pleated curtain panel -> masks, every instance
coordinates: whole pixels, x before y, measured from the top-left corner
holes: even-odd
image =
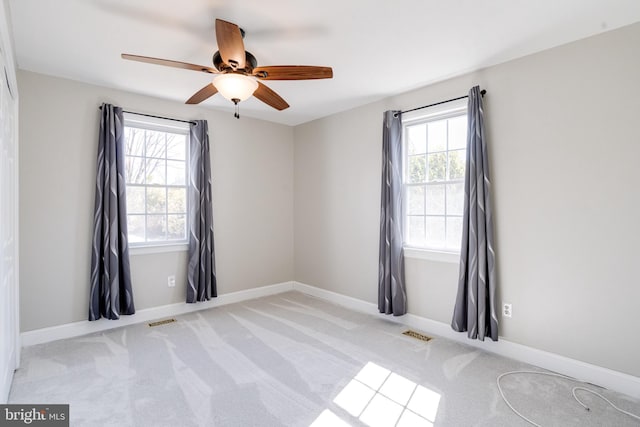
[[[210,147],[207,120],[195,120],[190,127],[190,170],[189,195],[190,227],[189,240],[186,303],[193,303],[207,300],[217,296],[217,287],[215,263],[212,194],[212,179],[210,161]]]
[[[383,129],[382,173],[380,224],[379,257],[378,306],[380,312],[397,316],[405,314],[407,309],[404,270],[403,237],[402,166],[402,125],[399,111],[386,111],[384,114]]]
[[[127,228],[125,170],[124,156],[123,113],[122,108],[107,104],[102,104],[98,144],[97,169],[93,229],[90,286],[89,319],[91,321],[104,317],[108,319],[119,319],[121,314],[130,315],[135,313],[130,271]]]
[[[483,105],[480,89],[477,85],[469,91],[468,102],[467,163],[465,177],[465,196],[459,282],[451,328],[459,332],[467,332],[468,338],[484,340],[487,336],[494,341],[498,341],[498,325],[496,305],[496,280],[494,236],[487,145],[483,120]]]

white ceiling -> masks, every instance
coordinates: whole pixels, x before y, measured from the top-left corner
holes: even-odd
[[[399,0],[393,1],[351,0],[232,0],[9,0],[18,68],[183,102],[211,80],[208,74],[122,60],[120,53],[144,55],[211,66],[211,58],[216,49],[213,19],[219,18],[236,23],[246,31],[245,48],[257,57],[259,65],[320,65],[333,67],[335,77],[330,80],[265,82],[291,104],[289,109],[279,112],[253,98],[241,103],[241,115],[294,125],[345,110],[464,73],[640,21],[640,0]],[[201,105],[232,113],[232,104],[217,94]]]

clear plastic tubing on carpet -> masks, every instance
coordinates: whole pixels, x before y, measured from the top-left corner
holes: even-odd
[[[505,396],[500,383],[501,379],[506,376],[518,374],[531,374],[562,378],[572,381],[581,382],[573,378],[561,374],[533,371],[511,371],[502,374],[497,377],[497,386],[500,394],[503,400],[512,411],[521,418],[531,424],[537,427],[543,427],[522,414],[512,406]],[[617,411],[640,421],[640,416],[633,414],[618,407],[604,396],[590,389],[581,386],[577,386],[572,388],[572,394],[574,398],[585,410],[590,411],[590,408],[581,401],[576,392],[578,391],[582,391],[593,394],[606,402]]]

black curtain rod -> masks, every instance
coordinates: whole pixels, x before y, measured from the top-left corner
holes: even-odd
[[[401,111],[400,114],[402,114],[418,110],[435,106],[442,104],[451,102],[462,99],[468,98],[468,95],[464,95],[466,96],[463,96],[435,103],[419,107],[404,111]],[[487,93],[485,89],[481,90],[481,96],[483,96]],[[397,112],[396,114],[393,116],[397,116]]]
[[[192,124],[196,124],[195,122],[187,120],[178,119],[167,117],[148,114],[129,111],[123,110],[123,113],[133,114],[136,115],[154,118],[156,118],[174,121]],[[97,107],[101,110],[102,106]]]

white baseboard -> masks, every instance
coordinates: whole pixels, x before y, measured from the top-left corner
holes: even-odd
[[[25,332],[21,333],[21,341],[23,347],[44,343],[67,338],[75,337],[129,325],[192,312],[280,293],[292,290],[294,282],[285,282],[278,284],[270,285],[221,295],[208,301],[191,304],[183,303],[178,303],[145,309],[138,310],[134,315],[122,316],[116,321],[105,319],[101,319],[94,321],[82,321]]]
[[[411,314],[407,314],[403,316],[384,316],[390,320],[395,321],[425,332],[478,348],[506,357],[527,363],[589,383],[626,394],[635,398],[640,398],[640,378],[613,370],[555,354],[502,339],[496,342],[490,341],[483,341],[468,339],[466,333],[459,333],[455,331],[447,324]],[[380,315],[376,304],[368,302],[298,282],[293,282],[293,289],[310,295],[324,299],[351,309],[367,313]]]
[[[192,312],[294,290],[329,301],[354,310],[375,315],[380,314],[375,304],[298,282],[286,282],[278,284],[245,290],[221,295],[209,301],[195,304],[180,303],[140,310],[133,316],[123,316],[116,322],[105,319],[91,322],[83,321],[21,333],[22,346],[27,346],[69,338],[129,325]],[[401,316],[385,316],[385,318],[422,331],[530,364],[629,395],[640,400],[640,378],[559,355],[501,339],[497,342],[472,340],[467,338],[466,334],[453,331],[448,324],[411,314]],[[8,395],[12,371],[8,377],[8,386],[6,378],[0,385],[0,400]]]
[[[323,299],[351,309],[370,314],[380,314],[376,304],[371,303],[358,299],[323,289],[298,282],[293,282],[293,289],[303,293]]]

